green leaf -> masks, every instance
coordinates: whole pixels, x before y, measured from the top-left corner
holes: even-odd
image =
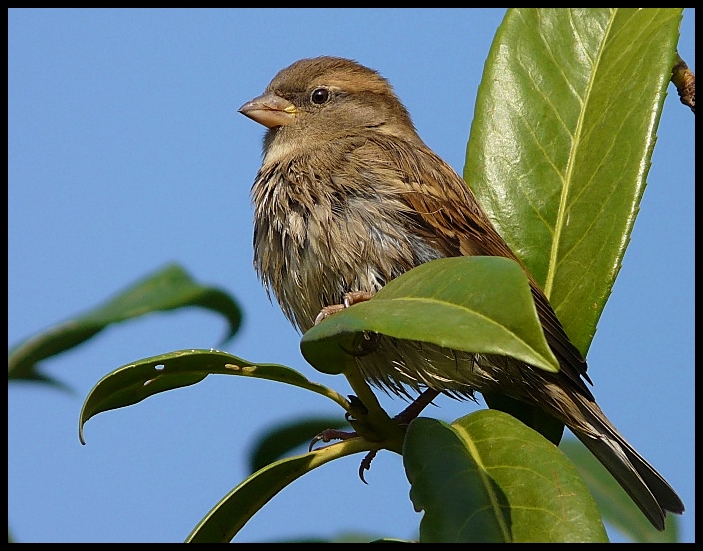
[[[162,392],[195,384],[211,374],[232,375],[261,378],[288,384],[326,396],[337,403],[345,409],[349,407],[347,400],[335,391],[317,383],[312,382],[298,372],[285,366],[273,364],[255,364],[224,352],[213,350],[183,350],[141,360],[119,368],[102,378],[90,392],[83,405],[79,421],[79,439],[84,444],[83,428],[88,419],[102,412],[135,404],[151,396]]]
[[[495,37],[480,86],[463,175],[503,237],[541,285],[571,339],[585,356],[590,345],[597,323],[621,265],[645,185],[661,111],[676,52],[682,8],[637,9],[633,8],[533,9],[523,8],[509,10]]]
[[[234,299],[222,290],[197,284],[179,265],[169,265],[132,285],[110,300],[80,316],[61,323],[19,344],[8,355],[8,379],[40,380],[50,381],[37,370],[37,362],[70,349],[88,340],[111,324],[121,322],[154,312],[172,310],[188,306],[199,306],[221,314],[228,320],[229,328],[225,341],[235,334],[241,324],[241,312]]]
[[[364,332],[368,331],[400,339],[426,342],[461,351],[507,355],[548,371],[558,371],[558,363],[546,342],[535,308],[527,278],[518,264],[511,260],[498,257],[458,257],[440,259],[421,265],[391,281],[370,300],[353,306],[333,315],[308,331],[301,340],[301,351],[308,362],[322,372],[333,374],[342,373],[354,359],[348,352],[357,348],[357,343],[364,339]]]
[[[594,501],[574,466],[553,444],[509,415],[495,410],[482,410],[461,418],[450,425],[433,419],[418,418],[409,425],[403,451],[404,465],[412,486],[410,495],[416,510],[425,510],[420,526],[420,542],[598,542],[608,541]]]
[[[201,520],[188,537],[186,542],[217,542],[224,543],[229,542],[254,514],[282,489],[304,474],[332,460],[363,451],[369,451],[366,441],[356,438],[299,456],[278,461],[262,469],[249,477],[227,495]]]
[[[308,417],[277,425],[268,429],[265,433],[261,435],[249,454],[249,472],[254,472],[278,460],[288,453],[302,445],[308,445],[315,436],[327,429],[340,429],[344,427],[349,427],[349,423],[341,417]]]
[[[482,395],[488,407],[502,411],[511,415],[542,435],[555,445],[558,446],[563,436],[565,425],[536,404],[529,404],[512,398],[499,392],[483,392]]]
[[[660,533],[644,516],[634,502],[603,466],[583,444],[576,440],[570,439],[564,439],[560,445],[561,449],[577,468],[595,500],[603,519],[633,541],[648,543],[678,543],[679,520],[677,515],[668,515],[666,521],[666,529]]]

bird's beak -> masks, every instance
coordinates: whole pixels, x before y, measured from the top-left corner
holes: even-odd
[[[269,128],[290,124],[294,121],[297,110],[294,104],[272,92],[269,92],[265,94],[255,98],[241,106],[238,111],[249,118]]]

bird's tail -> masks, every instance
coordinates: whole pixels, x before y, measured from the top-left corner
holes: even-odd
[[[660,531],[665,529],[665,515],[667,511],[678,514],[684,512],[684,506],[680,498],[664,479],[624,438],[614,427],[594,402],[584,400],[582,404],[587,411],[589,420],[599,436],[595,437],[590,434],[576,430],[572,431],[581,441],[606,468],[629,495],[654,526]]]

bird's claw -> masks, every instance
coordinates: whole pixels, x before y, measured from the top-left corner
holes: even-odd
[[[373,460],[377,453],[377,450],[373,450],[368,452],[361,462],[358,473],[361,480],[364,484],[368,484],[364,477],[364,471],[370,470],[372,460]]]
[[[313,438],[309,445],[309,452],[312,451],[314,445],[319,442],[329,443],[333,440],[346,440],[358,436],[356,432],[347,432],[335,429],[328,429],[324,430]]]
[[[340,311],[344,310],[347,306],[344,304],[333,305],[324,307],[319,313],[316,318],[314,324],[316,326],[328,317]]]
[[[375,292],[363,291],[353,291],[344,294],[343,299],[343,303],[339,304],[331,305],[324,307],[317,316],[314,323],[317,325],[330,316],[358,303],[368,301],[374,296]]]

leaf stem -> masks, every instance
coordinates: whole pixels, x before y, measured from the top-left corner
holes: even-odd
[[[355,430],[359,435],[372,442],[379,442],[383,448],[401,454],[405,431],[395,420],[390,417],[380,405],[375,395],[362,376],[355,362],[350,362],[344,374],[357,396],[366,408],[365,412],[354,412],[355,419],[350,421]]]

